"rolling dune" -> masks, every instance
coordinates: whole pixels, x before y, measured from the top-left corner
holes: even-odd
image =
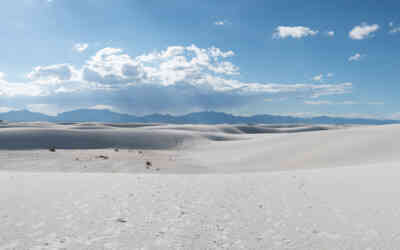
[[[399,125],[348,127],[324,126],[210,125],[125,124],[121,126],[94,123],[76,124],[10,124],[0,128],[0,250],[55,249],[297,249],[311,250],[330,249],[400,249],[399,225],[395,223],[400,215],[399,202],[396,198],[399,189],[400,129]],[[49,152],[48,145],[56,145],[56,152]]]

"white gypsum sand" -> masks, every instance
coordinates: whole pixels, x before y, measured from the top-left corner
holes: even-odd
[[[68,124],[60,125],[37,123],[3,124],[0,133],[0,249],[396,249],[400,247],[400,227],[395,223],[400,215],[398,196],[400,172],[398,168],[400,143],[396,139],[400,129],[398,125],[350,127],[318,126],[217,125],[160,125],[144,126],[140,124]],[[55,146],[56,152],[49,152],[48,146]]]

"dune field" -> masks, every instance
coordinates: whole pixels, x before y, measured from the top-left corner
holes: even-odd
[[[243,249],[400,249],[400,227],[392,222],[400,218],[400,202],[397,198],[400,175],[398,164],[400,160],[400,125],[375,126],[291,125],[169,125],[165,124],[37,123],[0,123],[0,249]]]

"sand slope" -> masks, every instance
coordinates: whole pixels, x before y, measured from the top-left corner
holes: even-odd
[[[398,219],[400,215],[400,202],[397,198],[400,172],[397,166],[376,166],[293,171],[272,173],[214,175],[155,175],[31,173],[0,173],[0,249],[122,249],[126,250],[135,249],[303,249],[307,250],[334,249],[399,249],[400,241]]]
[[[400,215],[400,201],[396,198],[400,187],[400,141],[400,125],[362,127],[234,125],[202,126],[198,125],[124,124],[118,127],[111,124],[31,124],[7,124],[0,128],[0,244],[0,250],[55,249],[255,249],[400,249],[400,227],[397,222]],[[56,153],[47,150],[48,145],[57,145]],[[145,165],[150,160],[151,166]]]
[[[326,167],[335,167],[361,165],[376,163],[383,163],[400,162],[400,139],[400,125],[386,125],[388,126],[364,127],[360,127],[304,133],[269,135],[252,135],[250,140],[228,141],[222,143],[214,142],[209,142],[206,144],[202,144],[187,153],[187,157],[201,165],[206,165],[218,171],[270,171],[288,169],[321,168]]]
[[[217,126],[201,125],[161,125],[143,126],[136,124],[125,124],[123,128],[105,124],[81,124],[36,126],[30,125],[26,127],[0,128],[0,149],[7,149],[0,152],[0,170],[24,170],[92,172],[143,172],[145,161],[150,160],[164,173],[216,172],[273,171],[296,169],[350,166],[378,163],[400,162],[400,140],[395,140],[400,134],[400,125],[373,126],[367,127],[347,127],[343,128],[319,126],[307,127],[270,127],[263,125],[221,125]],[[51,146],[55,146],[58,152],[54,153],[46,151]],[[100,154],[109,157],[106,161],[99,159]],[[120,152],[114,152],[113,148],[119,148]]]
[[[88,149],[111,148],[116,147],[134,149],[167,149],[186,144],[192,144],[194,140],[212,140],[223,141],[239,139],[244,139],[247,137],[239,137],[236,135],[254,134],[289,133],[311,131],[326,130],[334,126],[320,126],[282,127],[259,125],[222,125],[218,126],[204,125],[182,125],[178,126],[172,125],[146,124],[113,124],[91,123],[67,123],[63,124],[41,123],[0,123],[0,149],[11,150],[18,150],[47,149],[51,146],[55,146],[59,149]]]

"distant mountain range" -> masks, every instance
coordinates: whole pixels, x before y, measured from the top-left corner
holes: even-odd
[[[350,118],[322,116],[305,118],[290,116],[268,115],[241,116],[237,116],[221,112],[210,111],[190,113],[185,115],[175,116],[167,114],[155,114],[143,116],[138,116],[113,112],[109,110],[81,109],[61,113],[56,116],[51,116],[40,113],[27,111],[28,110],[12,111],[5,113],[0,113],[0,120],[11,122],[36,122],[40,121],[57,122],[95,122],[130,123],[160,123],[183,124],[237,124],[241,123],[252,124],[258,123],[273,124],[357,124],[374,125],[393,124],[400,123],[398,120],[388,120],[357,118]]]

